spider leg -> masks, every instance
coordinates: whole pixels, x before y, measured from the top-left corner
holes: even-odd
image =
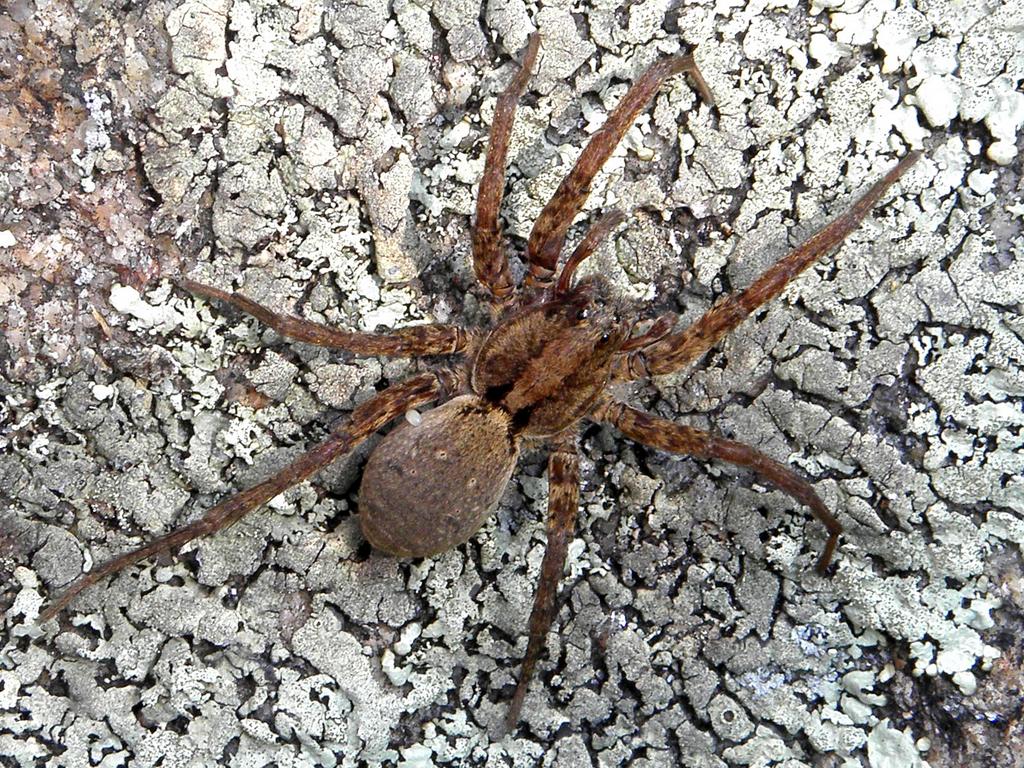
[[[155,554],[175,549],[196,538],[214,533],[232,524],[251,511],[325,467],[338,457],[350,451],[378,429],[409,409],[436,399],[444,389],[437,374],[425,373],[393,386],[356,408],[346,423],[336,426],[328,438],[298,458],[273,477],[222,502],[209,510],[199,519],[134,550],[102,563],[70,585],[38,618],[39,625],[57,616],[79,593],[110,575]]]
[[[536,663],[545,646],[547,635],[556,614],[556,601],[559,583],[563,574],[568,547],[574,531],[579,499],[579,460],[574,433],[563,433],[553,448],[548,462],[549,488],[547,535],[547,545],[541,567],[541,574],[529,623],[529,640],[520,675],[506,718],[506,730],[511,731],[517,724]]]
[[[591,417],[595,420],[612,424],[626,436],[640,443],[670,452],[706,459],[717,459],[752,469],[755,473],[810,509],[814,517],[826,526],[829,535],[825,547],[816,564],[816,570],[822,575],[831,561],[842,527],[807,481],[790,469],[753,448],[742,443],[716,436],[706,431],[675,423],[617,402],[607,401],[599,406]]]
[[[648,347],[669,334],[677,322],[677,316],[670,312],[658,316],[644,333],[630,338],[618,349],[622,352],[627,352]]]
[[[540,41],[539,33],[535,32],[530,37],[521,68],[497,100],[489,137],[484,170],[477,197],[476,219],[473,229],[473,266],[477,278],[498,304],[507,300],[514,288],[507,257],[501,239],[501,229],[498,217],[504,192],[507,152],[517,104],[525,89],[535,63]]]
[[[710,92],[691,55],[659,59],[647,69],[632,85],[601,128],[595,133],[579,157],[574,167],[563,180],[536,220],[527,244],[526,257],[530,267],[525,280],[528,288],[545,289],[551,285],[567,231],[589,195],[592,181],[638,116],[646,107],[666,79],[683,71],[690,74],[703,100],[710,105],[714,102]]]
[[[613,209],[600,217],[597,221],[587,232],[563,267],[559,275],[555,289],[555,294],[563,294],[568,292],[571,287],[572,278],[578,266],[593,253],[614,229],[625,220],[625,215],[619,209]]]
[[[670,373],[680,369],[700,357],[753,312],[779,294],[791,280],[843,241],[863,220],[882,196],[920,157],[921,152],[910,152],[893,169],[877,182],[845,212],[769,268],[746,290],[725,298],[684,331],[666,337],[646,349],[638,350],[616,361],[614,376],[619,379],[633,379]]]
[[[285,337],[314,345],[345,350],[358,355],[377,355],[393,357],[407,357],[450,354],[461,350],[467,345],[467,335],[460,327],[443,324],[426,324],[401,328],[386,334],[378,334],[344,331],[297,317],[278,313],[240,294],[226,291],[183,278],[177,282],[184,289],[200,297],[225,302],[252,316]]]

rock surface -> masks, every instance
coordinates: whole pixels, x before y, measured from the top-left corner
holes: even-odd
[[[1019,149],[1024,110],[1024,21],[1020,4],[821,0],[817,2],[559,3],[434,1],[166,0],[140,4],[13,0],[0,13],[0,764],[18,766],[364,765],[597,766],[1017,766],[1022,745],[1024,437],[1024,206]],[[46,598],[94,563],[197,516],[219,500],[275,473],[354,405],[417,368],[407,361],[362,360],[282,340],[250,319],[192,298],[169,281],[184,274],[321,322],[367,330],[429,320],[480,323],[485,315],[468,260],[471,217],[493,105],[534,25],[544,33],[542,57],[513,131],[505,227],[518,250],[540,208],[630,82],[654,57],[693,46],[718,108],[701,105],[684,77],[667,84],[596,181],[587,214],[613,205],[636,213],[591,262],[651,317],[671,309],[689,323],[841,210],[910,147],[926,155],[850,240],[690,371],[634,388],[631,399],[657,413],[739,438],[804,472],[847,528],[834,576],[822,580],[809,568],[825,536],[801,507],[742,472],[664,455],[594,426],[584,431],[580,534],[570,551],[565,599],[516,735],[496,735],[525,645],[525,629],[543,550],[544,453],[526,454],[494,520],[465,548],[415,564],[367,552],[354,515],[363,448],[219,535],[125,572],[84,594],[56,625],[32,625]]]

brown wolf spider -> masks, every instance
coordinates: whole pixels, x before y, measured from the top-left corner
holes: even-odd
[[[824,573],[843,529],[808,483],[786,467],[746,445],[640,411],[610,396],[609,385],[670,373],[693,362],[851,232],[919,156],[912,152],[866,192],[850,209],[764,272],[750,287],[719,302],[692,326],[675,331],[676,318],[665,315],[637,334],[632,314],[600,276],[574,281],[574,271],[624,218],[617,210],[604,215],[590,229],[559,272],[559,259],[568,229],[587,198],[592,180],[667,77],[687,72],[707,104],[712,97],[691,56],[663,57],[641,75],[592,139],[535,222],[526,247],[527,274],[517,291],[502,242],[498,214],[503,195],[506,155],[515,111],[536,60],[540,40],[532,35],[522,65],[497,102],[478,199],[473,236],[473,267],[494,308],[495,323],[489,331],[467,330],[454,325],[428,324],[377,334],[347,332],[271,311],[243,296],[183,279],[181,286],[199,296],[224,302],[252,315],[285,337],[358,354],[405,357],[461,354],[457,367],[413,376],[354,409],[348,421],[275,476],[218,504],[196,521],[100,565],[73,583],[40,617],[41,623],[55,617],[81,590],[142,559],[222,529],[319,470],[398,417],[435,400],[442,404],[390,432],[368,458],[359,493],[360,523],[365,536],[376,549],[402,557],[431,557],[469,540],[495,508],[511,476],[523,441],[540,441],[550,445],[547,546],[530,621],[526,655],[506,723],[516,725],[533,670],[555,615],[556,596],[577,514],[579,490],[578,428],[583,418],[616,426],[626,437],[668,452],[744,465],[806,506],[829,532],[816,569]]]

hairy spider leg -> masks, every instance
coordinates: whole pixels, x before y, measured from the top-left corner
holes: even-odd
[[[583,261],[590,257],[596,249],[625,218],[624,214],[620,210],[614,209],[602,215],[594,225],[589,229],[560,272],[555,288],[555,294],[565,294],[572,288],[572,279],[577,268]]]
[[[664,313],[655,319],[644,333],[630,338],[620,347],[619,352],[626,352],[647,347],[669,334],[676,324],[677,316],[673,313]]]
[[[831,561],[842,527],[807,481],[785,466],[753,448],[742,443],[716,436],[706,431],[673,422],[639,410],[617,401],[606,401],[590,417],[595,420],[612,424],[627,437],[643,444],[670,452],[705,459],[718,459],[753,470],[756,474],[810,509],[814,517],[826,526],[829,537],[816,565],[817,572],[823,574]]]
[[[38,623],[43,623],[58,615],[79,593],[108,576],[153,555],[178,548],[196,538],[214,533],[234,523],[250,512],[291,487],[306,479],[358,445],[377,430],[410,409],[437,399],[443,391],[442,381],[437,374],[425,373],[390,387],[355,409],[346,423],[336,427],[328,438],[304,454],[271,478],[222,502],[209,510],[199,519],[134,550],[104,562],[71,584],[39,617]]]
[[[442,324],[426,324],[401,328],[386,334],[378,334],[344,331],[293,316],[278,313],[240,294],[226,291],[183,278],[177,283],[184,289],[203,298],[225,302],[254,317],[284,337],[319,346],[345,350],[358,355],[376,355],[394,357],[408,357],[451,354],[461,351],[467,345],[467,334],[458,326]]]
[[[533,70],[539,47],[540,37],[538,32],[534,32],[529,39],[521,68],[497,100],[488,141],[484,170],[477,196],[476,218],[472,234],[473,265],[476,277],[497,304],[504,303],[515,290],[502,237],[499,216],[506,180],[506,159],[516,108]]]
[[[511,732],[518,721],[533,672],[540,655],[545,647],[547,635],[555,617],[558,589],[563,573],[569,544],[573,538],[579,503],[579,460],[575,431],[554,437],[548,464],[549,490],[547,528],[547,544],[542,562],[539,582],[529,622],[529,636],[527,649],[518,681],[505,721],[506,729]]]
[[[684,331],[666,337],[645,349],[634,351],[616,361],[614,377],[618,379],[635,379],[670,373],[681,369],[701,356],[757,309],[777,296],[790,281],[843,241],[863,220],[883,195],[920,158],[921,152],[914,151],[909,153],[846,211],[769,268],[746,290],[725,298]]]
[[[641,112],[645,109],[666,79],[681,72],[689,73],[703,100],[709,105],[713,104],[713,97],[691,55],[658,59],[631,86],[603,125],[592,137],[570,172],[563,180],[534,223],[527,245],[526,256],[529,268],[525,279],[527,288],[543,290],[551,285],[568,229],[589,195],[592,181]]]

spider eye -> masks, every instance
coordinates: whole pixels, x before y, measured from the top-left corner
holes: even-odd
[[[590,311],[587,309],[581,309],[577,314],[577,320],[583,320],[587,319],[590,315]]]

